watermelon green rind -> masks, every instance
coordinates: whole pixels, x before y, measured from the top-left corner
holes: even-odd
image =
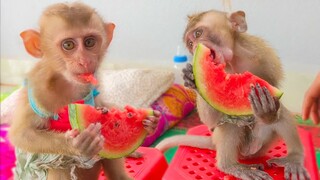
[[[233,115],[249,115],[253,114],[247,95],[245,92],[250,92],[250,86],[258,83],[263,86],[266,86],[269,91],[270,91],[271,95],[280,99],[283,93],[283,92],[267,83],[266,81],[255,76],[249,72],[246,72],[242,74],[226,74],[224,70],[225,64],[215,64],[211,61],[205,61],[209,56],[211,52],[209,48],[199,43],[194,54],[193,63],[193,71],[195,79],[195,83],[199,93],[205,101],[209,104],[214,108],[226,114]],[[215,72],[216,77],[206,76],[204,70]],[[209,82],[214,77],[215,84],[210,86],[206,81],[207,77]],[[228,87],[230,89],[223,90]],[[206,64],[209,62],[211,64]]]
[[[142,138],[137,139],[135,143],[131,145],[131,147],[130,148],[129,146],[127,151],[122,151],[121,153],[113,154],[115,153],[107,150],[104,150],[100,152],[99,153],[100,156],[104,158],[111,159],[113,159],[123,157],[127,155],[132,153],[133,152],[142,144],[144,140],[147,135],[147,131],[146,131],[139,136]]]
[[[69,104],[68,107],[69,121],[71,125],[72,128],[75,129],[79,129],[79,124],[77,118],[78,120],[77,114],[78,116],[77,111],[77,106],[74,104]]]

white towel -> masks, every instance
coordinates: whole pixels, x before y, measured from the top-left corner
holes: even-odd
[[[173,72],[164,70],[138,69],[123,69],[125,70],[114,71],[108,72],[107,70],[99,72],[100,85],[98,88],[103,99],[103,101],[108,107],[113,106],[113,107],[122,108],[126,105],[130,105],[137,108],[147,108],[157,99],[165,92],[170,88],[174,80],[174,76]]]

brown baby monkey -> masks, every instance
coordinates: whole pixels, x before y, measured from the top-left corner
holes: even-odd
[[[247,180],[272,179],[266,172],[262,171],[263,165],[245,165],[238,162],[239,158],[258,156],[266,152],[272,143],[279,137],[283,138],[286,144],[288,153],[286,157],[271,159],[267,161],[268,165],[275,165],[284,167],[285,179],[310,179],[309,175],[304,166],[304,159],[303,148],[298,136],[294,122],[294,118],[289,111],[279,100],[272,97],[267,89],[258,84],[252,88],[249,99],[254,112],[253,116],[230,116],[222,113],[214,109],[199,95],[197,97],[197,105],[198,111],[201,121],[213,131],[211,137],[184,135],[166,139],[156,147],[163,151],[175,145],[185,145],[203,148],[215,149],[217,152],[217,166],[221,171],[239,178]],[[213,10],[189,16],[189,21],[184,34],[184,42],[192,55],[198,43],[201,43],[210,48],[212,57],[221,56],[221,62],[216,63],[226,63],[226,73],[241,73],[248,71],[270,83],[272,85],[278,87],[283,75],[281,64],[276,52],[262,39],[246,33],[247,25],[244,11],[238,11],[230,14]],[[183,71],[184,75],[185,85],[192,88],[196,88],[192,71],[192,65],[189,63]]]
[[[27,78],[27,82],[17,106],[16,112],[9,131],[9,139],[17,149],[17,166],[15,173],[16,179],[47,179],[51,180],[82,179],[97,179],[102,168],[109,180],[122,179],[130,179],[125,171],[123,158],[117,159],[99,159],[97,154],[103,147],[104,139],[100,133],[101,127],[99,123],[89,125],[84,131],[72,130],[65,132],[54,131],[50,130],[50,120],[59,118],[57,115],[60,109],[73,102],[89,97],[93,106],[106,107],[100,103],[99,96],[93,97],[93,93],[94,76],[102,61],[113,36],[115,25],[111,23],[105,23],[100,15],[93,8],[78,2],[73,3],[60,3],[49,6],[43,13],[40,19],[40,30],[27,30],[21,33],[27,52],[33,56],[41,59],[29,73]],[[154,130],[158,122],[159,112],[155,111],[154,116],[150,116],[142,122],[150,133]]]

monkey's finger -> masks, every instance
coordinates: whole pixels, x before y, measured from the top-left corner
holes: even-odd
[[[142,123],[144,126],[149,127],[153,129],[158,125],[156,123],[155,125],[152,121],[148,120],[143,120]]]
[[[304,176],[306,180],[310,180],[311,179],[309,174],[304,168],[303,170],[303,176]]]
[[[290,166],[285,166],[284,171],[284,176],[286,180],[290,180],[290,175],[293,179],[296,178],[292,173],[292,167]]]
[[[192,72],[193,70],[193,66],[189,63],[187,63],[186,66],[187,70]]]
[[[182,70],[183,74],[183,79],[188,78],[186,79],[194,80],[194,76],[191,70],[190,72],[188,69],[184,69]]]
[[[154,116],[151,116],[147,117],[147,121],[148,119],[152,124],[156,126],[158,124],[159,118],[158,118]]]
[[[149,133],[147,134],[153,134],[155,132],[155,128],[153,127],[148,126],[144,125],[144,129]]]
[[[158,118],[161,116],[161,112],[157,110],[153,110],[153,115]]]
[[[101,124],[99,123],[94,124],[92,123],[83,131],[80,134],[76,139],[75,137],[75,146],[80,147],[78,148],[84,149],[95,137],[100,135],[101,128]]]
[[[80,134],[78,133],[80,133],[78,129],[74,129],[70,130],[65,133],[65,137],[68,138],[74,138]]]
[[[194,89],[196,89],[196,86],[194,82],[188,79],[185,79],[184,85],[187,87]]]
[[[108,111],[109,110],[105,107],[96,107],[96,110],[100,111],[102,114],[106,114]]]
[[[102,127],[101,123],[97,122],[99,123],[95,123],[94,126],[94,128],[90,131],[89,131],[93,137],[94,136],[99,135],[101,131],[101,127]]]
[[[87,153],[91,155],[95,155],[101,150],[102,150],[104,142],[104,140],[103,136],[101,136],[94,138],[94,139],[87,148],[86,151]]]
[[[275,111],[277,110],[276,107],[275,101],[272,95],[271,95],[269,90],[264,86],[263,89],[263,91],[266,96],[267,102],[268,100],[269,106],[271,111]]]
[[[261,105],[259,101],[259,99],[256,94],[255,91],[254,87],[251,87],[251,91],[249,95],[249,99],[251,103],[251,107],[252,107],[255,113],[260,113],[261,109],[262,109]]]
[[[261,105],[263,112],[269,112],[267,99],[266,96],[263,91],[259,83],[256,85],[256,88],[258,92],[259,96],[258,94],[261,104]]]
[[[298,171],[298,179],[301,180],[306,180],[303,169],[301,168],[299,168]]]
[[[81,143],[82,142],[89,137],[86,136],[88,136],[88,132],[92,130],[94,128],[94,124],[90,124],[87,128],[80,133],[77,137],[73,139],[73,145],[77,147],[79,147],[79,146]]]
[[[182,77],[184,81],[184,82],[193,83],[194,85],[194,80],[190,79],[185,73],[183,77]]]

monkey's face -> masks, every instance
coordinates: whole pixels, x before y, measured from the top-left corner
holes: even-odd
[[[71,76],[78,77],[83,74],[94,74],[100,63],[101,59],[100,53],[102,45],[102,40],[100,36],[93,34],[84,34],[86,35],[75,37],[70,37],[62,39],[58,44],[60,47],[62,54],[63,60],[67,69]],[[80,77],[79,81],[83,81]]]
[[[202,17],[195,25],[187,30],[185,34],[184,40],[188,49],[191,54],[193,54],[196,48],[198,43],[201,43],[211,49],[211,55],[213,59],[216,63],[228,63],[232,60],[233,56],[233,51],[232,53],[233,45],[233,41],[231,32],[226,22],[226,18],[220,14],[209,12]]]
[[[102,60],[104,55],[107,48],[106,43],[106,32],[104,28],[104,24],[100,22],[99,23],[92,20],[92,24],[76,25],[70,25],[64,21],[59,18],[50,18],[51,23],[46,25],[45,29],[41,31],[41,40],[43,53],[47,58],[52,61],[51,63],[61,70],[63,75],[68,79],[74,81],[81,83],[88,83],[88,81],[82,77],[91,76],[95,73],[99,66]]]

